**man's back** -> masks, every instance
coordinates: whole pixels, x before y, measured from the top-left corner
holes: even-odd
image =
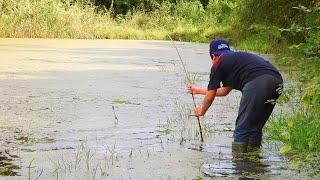
[[[233,89],[242,90],[242,89],[246,83],[261,75],[268,74],[282,80],[281,76],[277,69],[271,64],[260,56],[251,53],[243,52],[232,52],[221,55],[218,66],[212,69],[211,76],[212,83],[216,84],[222,82],[223,86],[233,87]],[[208,88],[210,86],[210,82],[209,84]]]

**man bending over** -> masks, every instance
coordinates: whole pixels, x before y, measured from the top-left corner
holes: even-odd
[[[242,94],[234,135],[234,141],[231,148],[235,151],[246,152],[261,146],[262,134],[262,129],[272,112],[275,105],[275,103],[270,103],[270,100],[276,100],[279,96],[279,90],[282,86],[283,81],[280,73],[273,65],[261,57],[251,53],[243,52],[235,52],[230,49],[228,44],[225,40],[219,39],[215,39],[210,44],[210,53],[212,64],[210,79],[207,89],[200,88],[189,84],[188,92],[192,94],[200,94],[205,95],[202,106],[200,107],[196,107],[194,111],[195,116],[203,116],[211,105],[216,96],[225,96],[233,89],[240,90]]]

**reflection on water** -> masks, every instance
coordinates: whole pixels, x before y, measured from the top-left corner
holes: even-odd
[[[236,154],[234,154],[233,162],[234,168],[237,174],[244,176],[247,178],[251,177],[249,176],[262,175],[270,172],[269,167],[270,166],[266,164],[261,161],[261,157],[259,157],[259,153],[257,151],[256,153],[240,154],[242,155]]]
[[[0,176],[17,176],[18,174],[18,172],[17,172],[20,168],[20,167],[12,163],[13,160],[8,153],[4,153],[0,151]]]
[[[245,153],[232,153],[232,156],[226,157],[228,158],[221,159],[217,162],[210,164],[206,164],[202,166],[202,171],[206,176],[213,177],[225,177],[234,178],[236,177],[240,179],[255,179],[272,175],[279,175],[280,173],[275,166],[275,165],[267,161],[260,150],[255,152]]]

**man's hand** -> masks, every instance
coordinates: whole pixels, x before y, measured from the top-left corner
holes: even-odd
[[[196,107],[194,110],[194,115],[197,117],[205,115],[203,114],[202,113],[202,107],[200,106],[201,107]]]
[[[188,85],[188,88],[187,89],[189,94],[198,94],[198,90],[199,88],[193,85]]]
[[[196,95],[194,94],[199,94],[206,95],[207,91],[207,89],[206,88],[202,88],[192,85],[188,85],[188,90],[187,88],[188,92],[188,93],[192,94]]]
[[[204,116],[208,109],[211,105],[215,97],[217,90],[209,90],[211,91],[207,91],[207,93],[203,101],[203,105],[199,107],[196,107],[194,110],[194,115],[197,116],[195,117]]]

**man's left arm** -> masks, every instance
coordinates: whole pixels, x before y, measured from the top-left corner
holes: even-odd
[[[195,116],[203,116],[207,111],[211,105],[214,100],[214,99],[216,95],[217,90],[216,89],[214,90],[208,90],[205,97],[204,98],[203,102],[202,107],[196,107],[194,111]]]

